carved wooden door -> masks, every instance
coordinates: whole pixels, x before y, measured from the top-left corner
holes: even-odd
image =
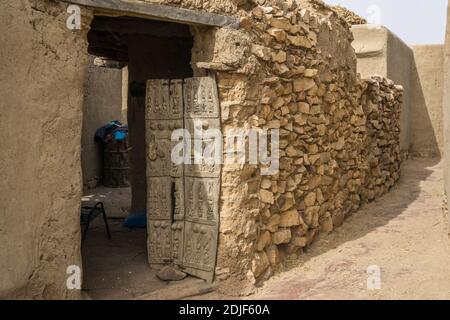
[[[194,140],[194,130],[220,129],[220,119],[217,87],[214,78],[205,77],[180,80],[148,80],[147,85],[147,107],[146,120],[148,207],[148,250],[150,266],[157,267],[168,264],[177,265],[187,273],[209,281],[213,281],[216,262],[218,235],[220,179],[220,165],[212,163],[174,165],[171,160],[171,150],[175,142],[171,142],[172,130],[186,128]],[[200,139],[203,147],[215,141]],[[194,141],[192,141],[192,150],[194,150]]]

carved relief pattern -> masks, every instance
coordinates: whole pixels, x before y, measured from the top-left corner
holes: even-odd
[[[183,171],[183,166],[181,165],[175,166],[171,160],[171,152],[175,142],[171,142],[172,131],[183,128],[183,120],[147,120],[146,128],[147,142],[147,176],[165,176],[182,177]]]
[[[218,218],[219,183],[218,178],[209,178],[187,177],[185,179],[186,188],[185,205],[185,217],[186,221],[197,222],[212,225],[217,224]]]
[[[172,259],[174,263],[181,266],[183,262],[184,237],[184,221],[177,221],[172,224]]]
[[[153,120],[155,121],[148,120],[146,128],[148,135],[154,135],[158,139],[171,140],[171,137],[174,130],[179,129],[183,129],[183,120]]]
[[[214,226],[205,225],[186,222],[185,226],[186,230],[185,234],[190,236],[185,237],[185,245],[183,265],[187,267],[199,269],[203,271],[210,271],[214,267],[216,251],[217,235],[216,227]]]
[[[220,129],[220,123],[219,119],[209,118],[196,118],[194,119],[190,118],[185,120],[186,129],[188,130],[192,138],[194,138],[194,129],[198,131],[197,132],[201,130],[205,131],[209,129]],[[197,120],[201,120],[201,123],[195,124],[193,122]]]
[[[183,119],[183,80],[171,80],[170,85],[169,94],[170,92],[170,99],[169,97],[170,104],[169,117],[172,119]]]
[[[173,183],[174,201],[175,199],[174,208],[174,220],[177,221],[183,221],[185,217],[185,212],[184,189],[185,191],[184,184],[184,179],[182,178],[178,178],[180,179],[175,179]]]
[[[185,175],[189,177],[209,177],[213,178],[215,177],[219,177],[220,173],[220,168],[221,166],[217,164],[208,164],[202,163],[204,164],[196,164],[186,165],[185,168]]]
[[[212,280],[214,273],[217,245],[219,213],[220,173],[221,168],[220,164],[208,163],[176,166],[172,164],[171,155],[174,144],[171,140],[172,130],[187,128],[194,139],[194,119],[202,120],[201,130],[220,129],[219,107],[216,83],[213,78],[206,77],[181,80],[151,80],[147,82],[147,118],[146,122],[148,199],[149,259],[150,263],[155,265],[173,263],[182,267],[186,272],[207,280]],[[214,139],[202,141],[204,148],[207,144],[214,155]]]
[[[172,163],[171,156],[172,144],[171,137],[174,130],[183,128],[183,80],[148,80],[147,85],[146,129],[147,151],[147,176],[148,194],[147,207],[149,238],[148,242],[150,264],[165,264],[176,260],[181,261],[183,246],[184,192],[183,165],[176,166]]]
[[[217,87],[214,79],[209,77],[204,77],[200,78],[191,78],[185,80],[184,98],[185,104],[185,114],[187,118],[219,118],[218,99]]]
[[[185,271],[198,277],[212,281],[214,272],[217,247],[220,183],[220,164],[208,162],[200,164],[185,165],[185,235],[183,264]],[[185,125],[194,140],[194,130],[220,129],[219,107],[216,84],[214,78],[202,78],[186,79],[184,93],[185,101]],[[214,157],[215,143],[211,137],[202,140],[203,150],[208,146],[211,153],[203,155]]]
[[[172,201],[171,196],[172,182],[169,177],[151,177],[147,179],[148,189],[148,195],[147,212],[149,220],[172,220]]]
[[[147,113],[146,115],[147,119],[168,119],[170,114],[169,101],[169,80],[148,80],[147,83],[147,92],[146,96],[147,102],[146,101],[147,107]]]
[[[169,263],[172,258],[172,238],[171,221],[167,220],[168,221],[155,221],[149,223],[149,241],[148,245],[149,251],[150,263],[155,264],[160,264]]]

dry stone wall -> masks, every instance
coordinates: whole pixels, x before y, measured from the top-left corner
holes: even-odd
[[[367,20],[359,16],[359,15],[352,11],[344,7],[342,7],[338,5],[339,6],[334,6],[332,7],[342,18],[346,20],[349,25],[354,25],[367,24]]]
[[[230,15],[238,13],[238,6],[245,4],[247,0],[187,0],[142,0],[143,2],[147,2],[151,3],[168,5],[185,8],[186,9],[205,11],[213,13],[226,14]],[[131,0],[137,2],[141,0]]]
[[[367,137],[366,148],[365,148],[367,163],[367,175],[361,195],[362,201],[364,202],[373,200],[385,194],[397,181],[400,176],[400,166],[403,156],[400,147],[400,117],[401,105],[403,101],[403,88],[382,77],[375,76],[366,80],[363,86],[365,87],[362,98],[361,104],[364,110],[366,123]]]
[[[276,2],[261,1],[248,14],[241,17],[241,30],[194,30],[196,42],[193,52],[193,64],[199,76],[205,68],[216,71],[222,108],[222,129],[243,128],[279,129],[281,153],[279,174],[271,176],[261,176],[259,167],[248,165],[242,167],[224,166],[222,175],[221,224],[217,275],[219,279],[231,281],[237,279],[250,283],[266,279],[279,269],[286,258],[296,257],[322,233],[328,233],[342,224],[344,219],[364,203],[388,191],[399,177],[400,160],[399,143],[399,120],[402,89],[384,78],[359,79],[356,73],[356,57],[351,46],[352,36],[346,22],[333,11],[319,1],[283,2],[278,6]]]

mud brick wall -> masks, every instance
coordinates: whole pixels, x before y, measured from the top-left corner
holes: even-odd
[[[88,60],[86,35],[92,16],[91,12],[82,9],[82,29],[74,33],[66,27],[67,6],[58,2],[37,0],[29,1],[6,0],[0,2],[0,43],[0,62],[1,126],[3,134],[1,146],[4,151],[0,157],[0,256],[0,297],[46,299],[79,298],[80,291],[66,289],[67,268],[72,265],[81,265],[80,242],[80,201],[82,193],[81,166],[81,145],[83,86]]]

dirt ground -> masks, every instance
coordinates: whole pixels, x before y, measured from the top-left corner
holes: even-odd
[[[150,269],[147,261],[146,234],[146,229],[137,229],[133,230],[122,228],[122,219],[109,219],[112,238],[108,241],[102,218],[97,218],[89,230],[83,248],[83,289],[88,299],[101,300],[124,300],[135,299],[141,296],[176,285],[189,285],[196,280],[192,278],[188,278],[180,282],[165,282],[158,279],[155,270]]]
[[[367,205],[347,220],[343,226],[331,234],[322,238],[295,262],[291,262],[286,271],[270,279],[253,295],[244,299],[423,299],[450,299],[450,241],[448,235],[448,221],[442,210],[443,194],[442,165],[435,160],[416,159],[407,161],[403,167],[402,177],[398,185],[388,194],[377,201]],[[381,271],[381,290],[368,290],[367,285],[368,275],[367,270],[369,266],[378,266]],[[223,299],[228,297],[216,293],[197,298],[208,299]]]
[[[130,212],[131,202],[131,187],[125,188],[110,188],[100,185],[93,189],[85,190],[82,200],[83,204],[92,205],[98,202],[103,202],[105,206],[105,210],[109,218],[126,218]]]
[[[404,163],[401,181],[390,193],[363,208],[348,219],[344,225],[329,235],[323,237],[295,261],[289,262],[286,270],[269,280],[252,295],[242,299],[446,299],[450,299],[450,241],[448,235],[448,218],[444,216],[442,208],[443,198],[442,164],[437,160],[414,159]],[[108,242],[100,219],[89,233],[84,251],[85,288],[92,299],[132,299],[159,289],[166,289],[172,284],[159,281],[149,268],[146,259],[146,230],[128,230],[120,228],[121,220],[111,220],[113,239]],[[378,266],[381,271],[381,290],[371,290],[367,289],[368,266]],[[189,299],[236,299],[216,292]],[[194,279],[188,279],[186,285]]]

